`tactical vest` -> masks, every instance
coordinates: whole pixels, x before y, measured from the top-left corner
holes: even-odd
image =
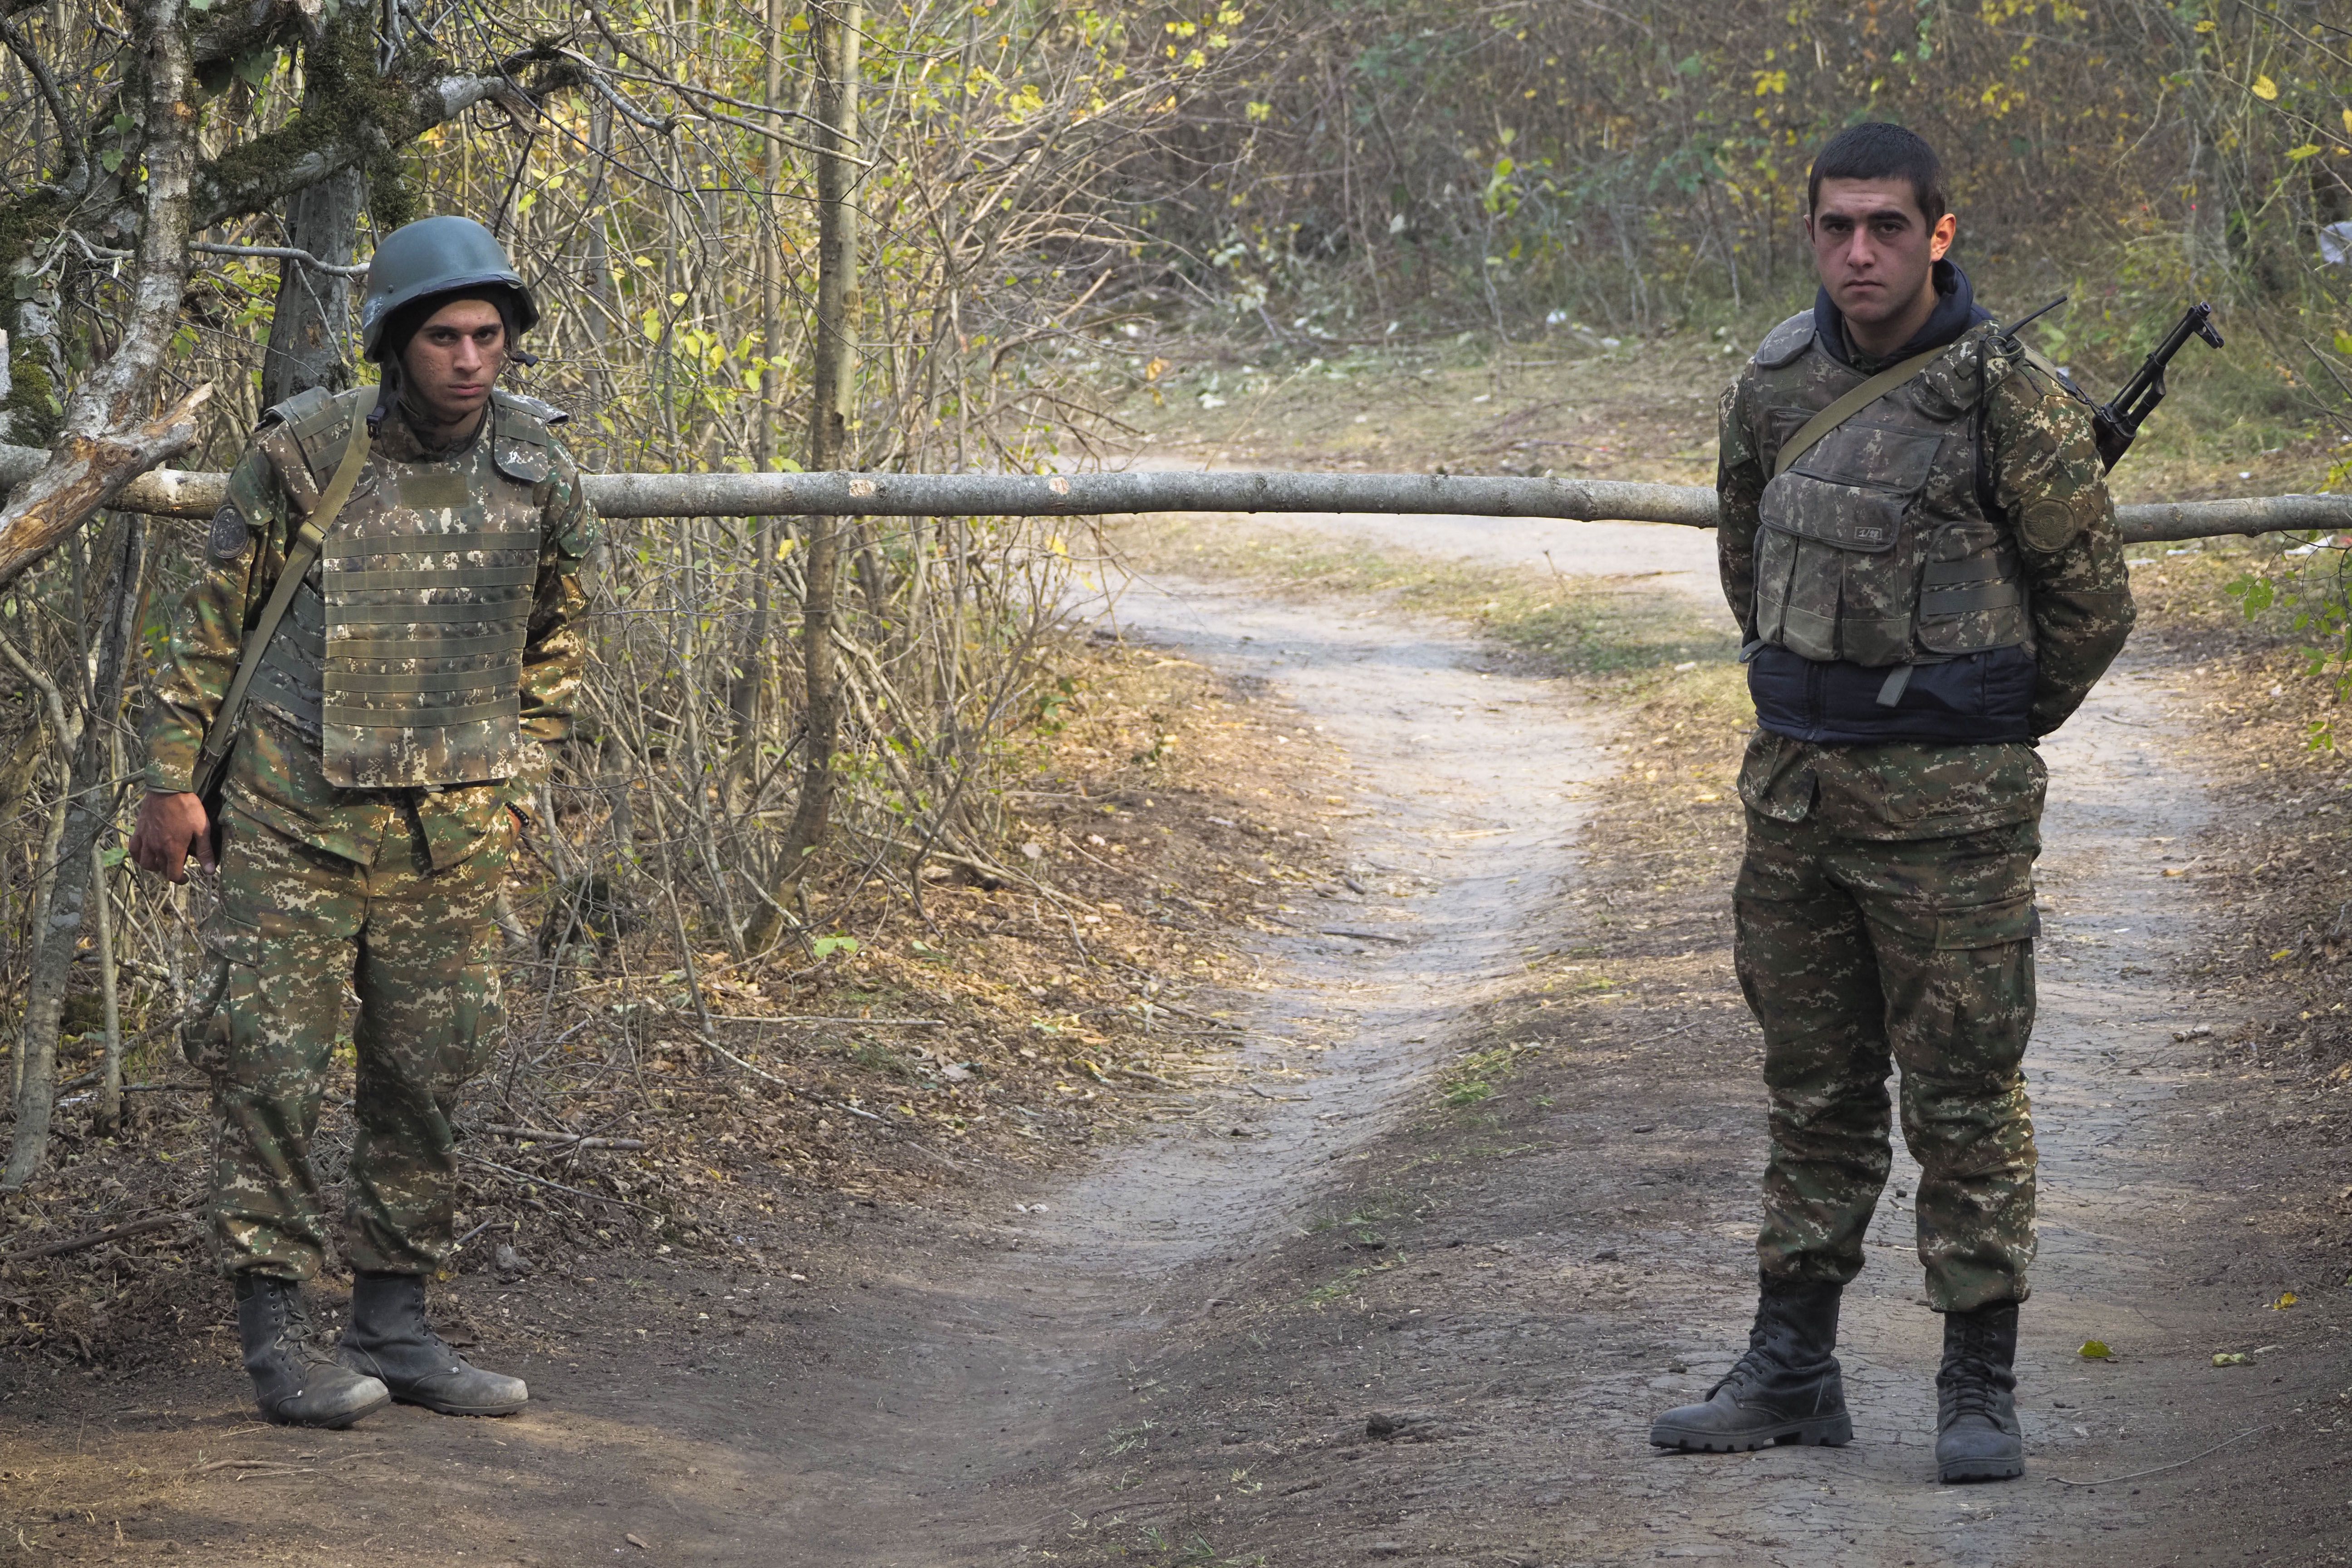
[[[1980,422],[1985,398],[2011,372],[2022,351],[1987,322],[1969,329],[1921,373],[1848,418],[1765,486],[1755,547],[1755,638],[1815,661],[1843,660],[1870,668],[1917,665],[2002,647],[2032,646],[2024,581],[2011,531],[1991,510],[1979,480]],[[1819,412],[1867,377],[1825,352],[1809,310],[1785,321],[1769,335],[1755,355],[1759,458],[1770,472],[1781,446]]]
[[[383,788],[445,785],[509,778],[522,767],[520,684],[540,558],[541,510],[535,490],[552,470],[552,426],[564,416],[543,404],[494,391],[489,428],[464,451],[444,461],[402,461],[375,450],[258,666],[251,694],[320,744],[323,776],[337,787]],[[314,505],[373,387],[340,395],[310,391],[268,411],[260,441],[298,509]]]

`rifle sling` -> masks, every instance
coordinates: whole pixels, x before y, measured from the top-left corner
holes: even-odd
[[[1944,354],[1949,344],[1945,344],[1914,356],[1875,374],[1844,394],[1808,421],[1780,447],[1776,457],[1772,477],[1777,479],[1810,449],[1852,416],[1910,380]]]
[[[327,487],[299,527],[268,600],[245,642],[236,673],[207,732],[194,770],[194,793],[210,801],[235,741],[247,690],[299,586],[320,555],[326,534],[349,500],[367,463],[373,434],[368,417],[354,409],[351,435]]]

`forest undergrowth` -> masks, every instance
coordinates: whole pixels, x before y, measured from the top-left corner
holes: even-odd
[[[1332,759],[1267,693],[1229,684],[1189,661],[1097,636],[1056,647],[1047,667],[1054,700],[1024,736],[1027,764],[1003,799],[1018,884],[939,865],[916,900],[879,881],[844,884],[829,914],[859,936],[736,964],[721,951],[698,954],[700,1003],[651,911],[617,910],[622,933],[602,952],[593,940],[542,957],[516,942],[507,956],[509,1036],[501,1061],[467,1091],[457,1272],[594,1271],[604,1252],[677,1254],[789,1273],[790,1231],[818,1201],[947,1200],[1060,1163],[1139,1120],[1191,1114],[1196,1090],[1231,1079],[1239,1033],[1221,1001],[1265,983],[1239,940],[1283,897],[1328,882],[1325,846],[1346,801],[1324,795]],[[68,1051],[57,1161],[24,1192],[0,1199],[2,1348],[118,1374],[200,1353],[221,1308],[197,1210],[210,1172],[206,1100],[166,1035],[152,1030],[131,1057],[130,1115],[111,1138],[89,1131],[88,1076],[100,1045],[93,1026]],[[338,1050],[317,1152],[331,1184],[348,1146],[352,1060],[348,1033]],[[545,924],[549,904],[525,896],[513,906],[523,925]],[[152,1221],[156,1227],[80,1247],[90,1235]]]

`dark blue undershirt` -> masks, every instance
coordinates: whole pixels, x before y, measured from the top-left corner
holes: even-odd
[[[2007,647],[1915,667],[1898,701],[1891,707],[1878,701],[1892,669],[1839,661],[1814,661],[1769,645],[1757,650],[1748,663],[1748,683],[1760,724],[1765,730],[1804,742],[1827,744],[1932,743],[1959,744],[2032,741],[2031,709],[2036,680],[2035,662],[2022,647]],[[1848,342],[1843,318],[1824,288],[1817,293],[1813,316],[1822,347],[1835,359],[1865,374],[1954,341],[1990,314],[1974,303],[1971,284],[1959,268],[1946,259],[1933,265],[1937,303],[1927,322],[1894,353],[1882,357],[1859,355]]]

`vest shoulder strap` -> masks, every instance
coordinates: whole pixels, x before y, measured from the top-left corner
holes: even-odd
[[[1874,375],[1834,400],[1793,434],[1776,454],[1773,477],[1778,479],[1807,451],[1857,413],[1912,380],[1946,354],[1951,345],[1944,344],[1903,361]]]
[[[374,403],[377,388],[370,384],[333,395],[318,388],[308,389],[263,412],[263,426],[282,426],[308,466],[312,487],[322,491],[347,446],[346,437],[352,422]]]
[[[1759,369],[1777,369],[1793,361],[1812,342],[1815,333],[1813,311],[1808,309],[1786,319],[1773,329],[1759,346],[1753,357]]]
[[[535,485],[548,479],[553,469],[554,426],[568,418],[568,415],[539,400],[499,389],[492,389],[492,462],[502,474],[522,484]]]
[[[492,394],[493,403],[502,416],[511,419],[519,416],[544,427],[551,427],[568,422],[570,416],[568,412],[535,397],[495,387]]]

